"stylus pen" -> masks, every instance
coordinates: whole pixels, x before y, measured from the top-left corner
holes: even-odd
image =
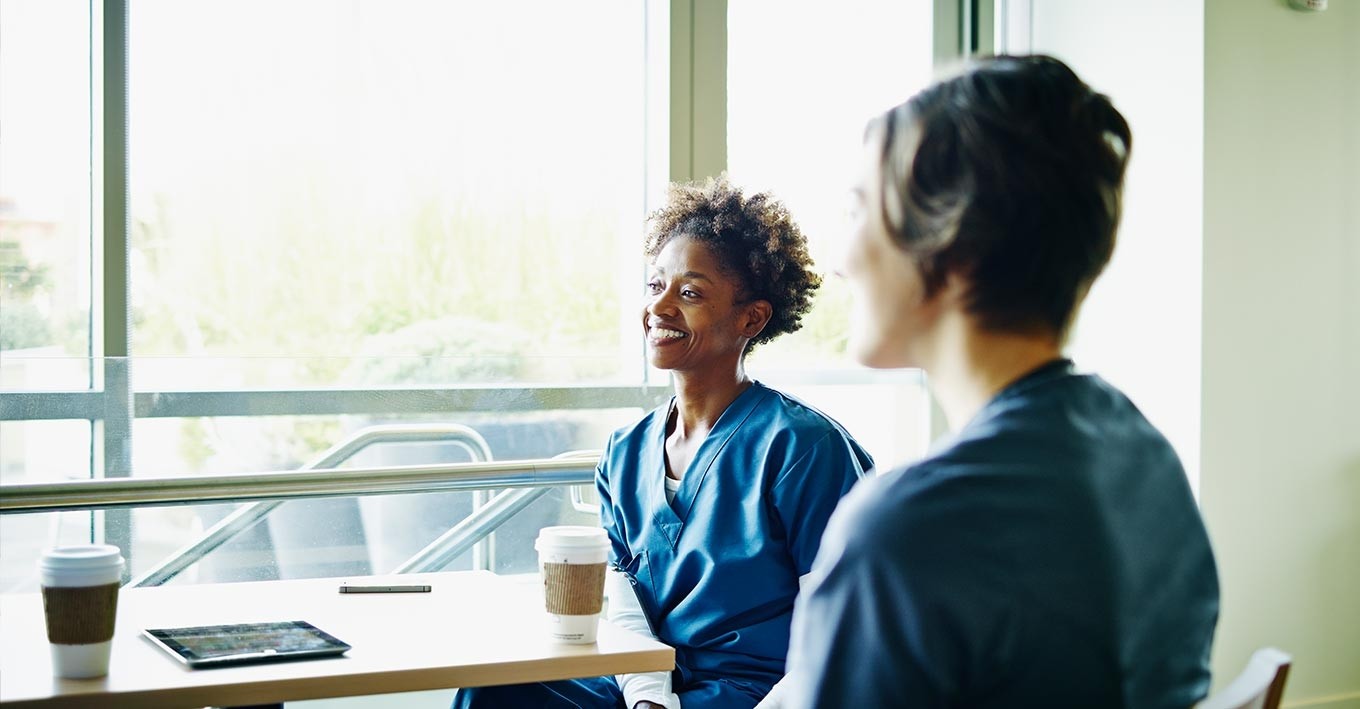
[[[356,585],[342,584],[339,588],[339,593],[420,593],[431,592],[432,588],[430,585]]]

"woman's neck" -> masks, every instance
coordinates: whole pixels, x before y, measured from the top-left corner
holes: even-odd
[[[695,436],[705,436],[732,402],[752,385],[752,380],[746,376],[743,366],[739,362],[735,369],[726,371],[720,375],[698,375],[694,373],[674,372],[676,419],[672,433],[683,439]]]
[[[976,326],[971,316],[955,311],[943,316],[934,337],[920,357],[922,367],[928,374],[932,390],[939,401],[952,430],[957,431],[969,422],[984,406],[1007,386],[1046,363],[1062,357],[1057,337],[1050,334],[1028,334],[986,331]]]

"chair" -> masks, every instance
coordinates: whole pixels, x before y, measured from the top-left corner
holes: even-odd
[[[593,492],[593,485],[585,485],[571,485],[570,490],[570,500],[575,511],[598,516],[600,511],[598,500],[590,501],[586,499],[587,492]],[[575,459],[598,460],[604,451],[597,449],[577,450],[564,452],[554,456],[553,459]]]
[[[1229,684],[1197,705],[1194,709],[1278,709],[1291,663],[1291,656],[1277,649],[1266,647],[1258,650],[1253,654],[1244,670]]]

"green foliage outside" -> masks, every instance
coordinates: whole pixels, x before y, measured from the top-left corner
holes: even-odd
[[[16,350],[43,346],[49,344],[51,338],[47,320],[33,304],[28,302],[13,302],[8,299],[0,308],[0,351]]]
[[[298,385],[331,384],[349,365],[347,360],[363,352],[386,356],[464,356],[505,351],[504,342],[514,342],[526,348],[517,354],[611,354],[618,346],[615,260],[598,258],[614,252],[615,226],[608,220],[585,216],[575,223],[552,221],[542,213],[481,213],[467,205],[427,202],[405,221],[369,226],[309,201],[305,189],[293,210],[252,215],[258,219],[214,218],[181,225],[167,209],[156,222],[140,222],[134,246],[148,263],[136,288],[145,294],[136,312],[135,351],[141,354],[296,357],[301,360],[325,359],[299,374]],[[413,326],[440,321],[466,330],[476,320],[495,327],[484,333],[495,341],[480,343],[425,327],[430,339],[383,337]],[[432,350],[431,343],[445,341],[445,348]],[[376,342],[386,343],[385,351],[375,352]]]
[[[50,268],[30,263],[18,242],[3,239],[0,243],[0,351],[38,347],[50,344],[51,336],[48,320],[31,300],[49,290]]]
[[[576,356],[599,369],[619,348],[616,258],[618,219],[585,211],[565,219],[534,205],[546,201],[533,194],[502,208],[482,208],[471,202],[428,197],[396,216],[368,213],[362,206],[362,189],[316,172],[270,179],[268,188],[225,184],[200,186],[192,194],[213,196],[199,200],[184,194],[161,198],[134,223],[134,351],[141,357],[223,358],[221,381],[204,381],[205,388],[439,386],[550,380],[559,373],[567,378],[581,374],[562,362]],[[305,426],[298,422],[270,435],[291,452],[278,451],[278,465],[294,465],[337,440],[339,423]],[[193,423],[182,430],[189,439],[178,447],[199,465],[211,455],[211,427]]]

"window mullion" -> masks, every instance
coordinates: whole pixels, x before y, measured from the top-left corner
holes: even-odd
[[[727,157],[727,0],[672,0],[670,30],[670,146],[670,180],[675,181],[691,181],[717,175],[726,169]]]
[[[103,0],[101,23],[101,123],[102,263],[101,350],[103,369],[102,473],[104,477],[130,477],[132,473],[132,434],[133,404],[130,365],[129,233],[128,160],[128,0]],[[130,557],[132,552],[131,512],[126,509],[103,513],[103,541],[118,546]]]

